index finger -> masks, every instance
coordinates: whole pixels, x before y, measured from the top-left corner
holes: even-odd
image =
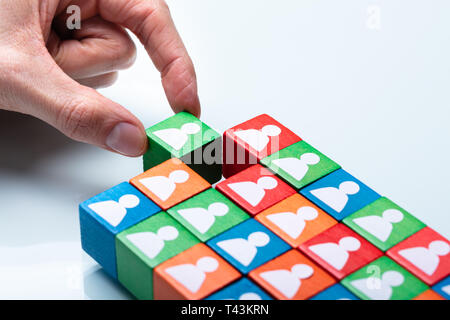
[[[145,47],[154,64],[161,74],[163,86],[170,105],[175,112],[186,111],[200,117],[200,104],[197,91],[197,80],[193,64],[172,20],[168,6],[163,0],[97,0],[97,4],[91,0],[72,1],[73,5],[78,3],[89,11],[96,10],[103,19],[120,25],[132,31],[139,39]],[[82,7],[82,16],[95,14],[97,12],[84,12]]]

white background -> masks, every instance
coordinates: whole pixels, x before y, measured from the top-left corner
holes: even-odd
[[[377,191],[390,198],[446,237],[450,237],[449,199],[450,159],[450,1],[373,0],[331,1],[312,0],[292,1],[248,1],[174,0],[168,1],[177,26],[196,65],[204,121],[221,132],[260,113],[270,114]],[[70,298],[77,299],[130,298],[126,291],[110,280],[80,248],[77,204],[137,174],[141,171],[141,160],[124,158],[95,148],[72,142],[37,120],[1,112],[0,122],[0,298]],[[158,74],[141,48],[136,65],[122,74],[117,84],[103,93],[132,110],[147,127],[171,115]],[[380,9],[380,23],[370,14]]]

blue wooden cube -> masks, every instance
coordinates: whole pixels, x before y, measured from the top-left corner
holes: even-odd
[[[207,242],[208,245],[243,274],[246,274],[252,270],[282,254],[290,249],[289,245],[260,223],[253,219],[249,219],[244,222],[230,229]]]
[[[340,284],[336,284],[332,286],[321,292],[315,296],[310,299],[312,300],[361,300]]]
[[[273,299],[260,288],[250,280],[246,278],[241,278],[241,279],[208,297],[206,300],[271,300]]]
[[[369,204],[381,197],[381,196],[363,183],[342,169],[339,169],[319,180],[300,190],[301,194],[339,221]]]
[[[450,300],[450,276],[448,276],[448,277],[438,283],[432,287],[432,289],[444,298],[448,300]]]
[[[98,262],[111,277],[117,278],[116,256],[115,243],[115,236],[122,231],[162,210],[159,207],[134,187],[127,182],[124,182],[80,204],[79,209],[82,249],[86,252]]]

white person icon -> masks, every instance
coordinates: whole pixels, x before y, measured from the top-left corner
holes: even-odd
[[[310,246],[309,249],[333,267],[339,271],[343,269],[347,263],[349,256],[349,252],[353,252],[359,250],[361,244],[359,240],[353,237],[349,236],[348,237],[344,237],[339,240],[338,244],[331,242],[323,243]]]
[[[440,289],[448,295],[450,295],[450,285],[447,285],[443,287]]]
[[[186,123],[180,129],[174,128],[165,129],[153,132],[153,134],[163,141],[175,150],[178,151],[182,149],[185,145],[188,140],[188,136],[196,134],[202,129],[198,124],[194,123]]]
[[[300,181],[304,178],[308,171],[310,166],[320,163],[320,157],[314,153],[306,153],[297,158],[292,157],[277,159],[273,161],[273,165],[274,164],[298,181]]]
[[[280,135],[282,131],[278,126],[274,125],[265,125],[261,130],[253,129],[243,130],[234,132],[235,135],[246,143],[251,147],[257,151],[260,152],[266,148],[270,141],[270,137],[275,137]]]
[[[340,184],[338,188],[332,187],[328,187],[316,189],[311,191],[311,194],[326,204],[334,210],[339,213],[344,209],[347,204],[349,199],[348,195],[353,195],[359,192],[360,188],[356,182],[352,181],[345,181]]]
[[[264,198],[266,194],[266,190],[270,190],[275,189],[278,185],[277,180],[272,177],[266,176],[258,179],[257,183],[252,182],[248,181],[232,183],[227,186],[254,207],[256,207]]]
[[[308,265],[304,264],[296,264],[289,270],[282,269],[278,270],[268,271],[261,273],[260,276],[263,279],[289,299],[293,298],[301,287],[301,280],[308,279],[313,275],[314,271],[312,267]]]
[[[450,250],[450,246],[447,242],[439,240],[429,242],[428,248],[424,247],[415,247],[401,250],[397,253],[410,262],[415,266],[426,274],[430,276],[434,274],[440,263],[440,258],[449,254]]]
[[[296,239],[300,236],[304,229],[306,225],[306,221],[310,221],[316,219],[318,216],[318,212],[315,208],[307,206],[299,208],[296,213],[290,212],[284,212],[271,214],[267,216],[267,219],[277,226],[291,238]]]
[[[248,292],[241,295],[238,300],[262,300],[261,296],[259,294],[252,292]]]
[[[175,190],[177,184],[185,183],[189,178],[189,173],[183,170],[176,170],[170,173],[169,177],[161,176],[148,177],[138,180],[142,184],[161,200],[164,201],[168,200]]]
[[[217,270],[219,266],[219,262],[213,257],[206,256],[197,260],[197,264],[183,264],[167,268],[165,272],[191,292],[196,293],[201,287],[206,279],[208,273],[213,272]]]
[[[398,287],[404,283],[404,276],[397,271],[390,270],[383,273],[381,279],[376,277],[370,276],[372,277],[353,280],[351,283],[352,286],[360,291],[366,295],[369,299],[376,300],[389,300],[392,296],[394,287]]]
[[[198,231],[202,234],[206,233],[214,224],[217,217],[225,216],[229,211],[229,207],[225,204],[220,202],[216,202],[209,205],[207,209],[201,208],[194,208],[184,209],[178,210],[178,213],[190,224]]]
[[[237,300],[258,300],[262,300],[262,299],[259,294],[252,292],[249,292],[241,294]],[[235,300],[237,299],[222,299],[225,300]]]
[[[384,242],[388,240],[392,232],[393,228],[393,224],[401,222],[403,220],[404,216],[402,212],[396,209],[388,209],[383,212],[381,217],[374,215],[363,217],[353,219],[353,222],[363,229],[368,232],[381,241]]]
[[[127,214],[127,209],[132,209],[139,205],[140,201],[136,195],[131,194],[127,194],[120,197],[118,201],[110,200],[93,203],[87,206],[92,210],[111,225],[111,226],[116,227],[118,226]]]
[[[149,258],[152,259],[156,258],[163,249],[165,245],[165,241],[170,241],[174,240],[178,237],[179,233],[175,227],[171,226],[166,226],[159,229],[156,234],[152,232],[141,232],[127,235],[126,238]]]
[[[258,231],[250,234],[247,239],[239,238],[224,240],[217,243],[217,246],[222,249],[230,255],[241,264],[246,267],[250,265],[254,259],[258,251],[258,247],[265,247],[270,241],[270,237],[264,232]]]

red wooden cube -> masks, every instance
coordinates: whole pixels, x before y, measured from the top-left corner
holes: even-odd
[[[216,189],[224,194],[253,216],[272,206],[297,192],[276,176],[269,170],[258,164],[251,167],[235,175],[228,179],[223,181],[216,186]]]
[[[450,242],[440,234],[428,227],[426,227],[392,248],[386,254],[404,267],[428,285],[433,285],[450,274]]]
[[[382,256],[382,252],[370,243],[349,228],[342,224],[338,224],[300,245],[300,250],[339,280],[341,280],[348,275],[378,258]]]
[[[226,179],[244,170],[250,166],[259,163],[259,161],[268,156],[297,142],[301,141],[300,137],[268,115],[263,114],[225,131],[223,139],[223,174]]]

